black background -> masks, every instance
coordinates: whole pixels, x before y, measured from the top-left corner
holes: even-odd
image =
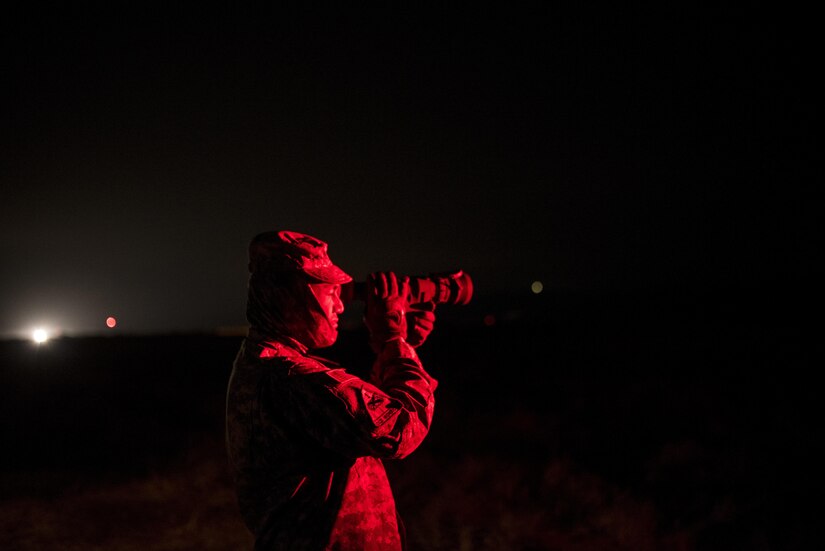
[[[813,19],[806,13],[755,8],[594,9],[457,6],[432,8],[341,7],[310,11],[144,4],[15,6],[4,15],[0,326],[6,336],[18,336],[39,322],[71,335],[39,347],[15,339],[3,342],[3,441],[14,443],[4,455],[4,500],[58,491],[47,483],[29,485],[19,472],[67,472],[96,481],[162,470],[203,435],[221,441],[224,386],[239,337],[212,335],[215,328],[243,325],[247,240],[258,231],[280,228],[306,231],[330,242],[331,258],[359,279],[377,268],[417,274],[461,267],[473,276],[477,291],[470,306],[441,306],[437,328],[421,355],[441,383],[437,421],[421,453],[443,467],[424,484],[424,458],[390,471],[412,534],[427,549],[417,500],[436,493],[465,457],[512,472],[537,472],[560,458],[651,505],[658,534],[685,534],[693,549],[796,549],[815,533],[818,460],[819,387],[814,381],[821,354],[821,209],[815,193]],[[543,493],[538,473],[519,499],[501,505],[574,533],[592,517],[563,514]],[[355,311],[331,354],[357,367],[369,362]],[[463,489],[456,503],[490,502],[492,493]],[[645,548],[631,537],[592,548]],[[116,314],[119,328],[107,333],[102,320]],[[545,283],[541,295],[529,292],[533,280]],[[587,501],[581,488],[566,497]]]
[[[717,7],[712,10],[453,6],[428,9],[377,7],[282,10],[126,3],[115,6],[15,6],[4,20],[2,275],[3,331],[11,336],[41,323],[68,334],[102,334],[106,316],[115,315],[124,334],[203,330],[243,324],[246,243],[257,232],[286,227],[327,239],[333,259],[359,279],[377,268],[416,274],[461,268],[473,275],[479,300],[526,292],[534,279],[556,294],[634,292],[641,301],[664,294],[740,292],[747,302],[797,302],[819,287],[821,227],[813,180],[811,33],[803,13]]]

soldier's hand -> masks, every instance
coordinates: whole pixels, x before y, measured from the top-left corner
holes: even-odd
[[[374,272],[368,276],[366,288],[367,299],[364,321],[370,333],[370,345],[377,354],[383,349],[385,343],[394,338],[407,338],[406,310],[409,285],[407,276],[399,278],[392,272]]]
[[[409,305],[406,317],[407,326],[408,328],[406,341],[412,346],[416,347],[420,346],[427,338],[434,328],[436,303],[432,301],[428,302]]]

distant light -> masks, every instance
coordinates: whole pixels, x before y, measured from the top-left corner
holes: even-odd
[[[543,290],[543,285],[541,281],[534,281],[531,285],[531,289],[534,294],[538,294],[542,292]]]
[[[492,326],[496,323],[496,319],[494,315],[492,314],[488,314],[484,316],[483,321],[484,325],[488,326]]]
[[[48,340],[49,336],[46,330],[41,328],[36,328],[32,333],[32,338],[35,343],[40,344],[45,342]]]
[[[113,328],[117,325],[117,321],[113,316],[112,318],[111,316],[106,319],[106,323],[107,327],[112,328]]]

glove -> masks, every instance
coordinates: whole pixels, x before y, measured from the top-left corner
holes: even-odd
[[[408,277],[404,277],[399,280],[393,272],[374,272],[368,276],[366,288],[367,299],[364,321],[370,334],[370,346],[378,355],[387,342],[395,338],[405,338],[407,334],[406,312],[407,308],[407,297],[409,288]]]
[[[406,341],[412,346],[416,348],[422,344],[434,328],[435,316],[434,312],[436,305],[434,301],[409,305],[406,317],[407,326],[408,328]]]

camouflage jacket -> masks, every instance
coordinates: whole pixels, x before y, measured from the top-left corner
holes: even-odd
[[[256,539],[255,549],[321,550],[394,550],[402,548],[394,501],[381,458],[404,458],[420,444],[431,426],[436,381],[425,372],[414,349],[402,341],[391,341],[375,361],[369,383],[326,361],[309,355],[297,342],[256,342],[247,338],[238,352],[228,386],[226,410],[226,438],[230,465],[235,479],[241,515]]]

